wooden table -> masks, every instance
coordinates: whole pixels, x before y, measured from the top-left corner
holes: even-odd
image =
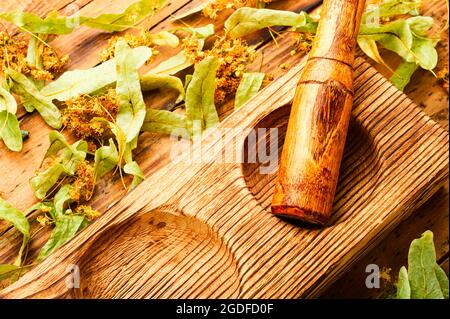
[[[438,261],[448,271],[448,186],[444,187],[415,213],[375,247],[368,248],[365,255],[347,271],[348,272],[322,295],[326,298],[343,297],[367,298],[380,296],[386,289],[367,289],[364,284],[366,275],[365,271],[367,264],[378,264],[380,268],[391,269],[390,274],[395,277],[401,265],[406,264],[407,250],[412,239],[419,237],[422,232],[428,229],[434,231]],[[46,135],[49,131],[36,116],[25,115],[22,110],[23,125],[32,130],[31,152],[24,155],[7,153],[6,157],[0,157],[1,166],[23,160],[24,156],[31,167],[18,178],[6,176],[0,187],[7,200],[22,210],[35,201],[26,184],[30,174],[37,168],[45,150]],[[448,130],[448,93],[429,72],[418,71],[405,91],[427,114]],[[98,57],[98,50],[106,45],[107,35],[84,30],[77,34],[55,41],[55,46],[63,52],[71,53],[71,61],[70,68],[83,68],[95,64]],[[97,15],[103,7],[113,11],[116,0],[78,0],[74,1],[64,0],[55,0],[44,3],[36,0],[24,1],[22,9],[42,14],[57,8],[62,13],[76,5],[88,14]],[[285,68],[279,67],[282,62],[286,65],[297,62],[299,56],[289,57],[292,41],[289,34],[284,34],[278,38],[278,45],[271,44],[269,39],[265,38],[266,43],[263,48],[265,72],[270,72],[276,78],[284,74]],[[145,160],[154,164],[144,172],[150,174],[159,167],[159,163],[163,161],[158,150],[164,144],[164,140],[155,141],[155,137],[147,137],[143,146],[147,153],[153,152],[152,158]],[[107,184],[106,191],[99,191],[94,199],[94,206],[101,210],[122,196],[124,192]],[[445,1],[434,1],[424,4],[423,13],[431,15],[442,25],[447,17]],[[317,4],[321,1],[289,1],[274,3],[274,8],[279,8],[297,10],[305,6]],[[440,61],[437,70],[443,67],[443,61],[448,60],[448,32],[442,32],[443,40],[438,46]],[[48,231],[42,231],[37,234],[28,256],[32,259],[48,235]],[[13,258],[17,247],[0,247],[0,262],[7,262]],[[0,0],[0,11],[17,10],[17,4],[8,0]],[[171,6],[182,7],[190,1],[175,0],[169,1]],[[220,109],[221,117],[225,117],[231,110],[228,103]],[[112,194],[114,189],[119,190],[109,201],[104,202],[98,199],[108,194]],[[389,71],[379,65],[373,65],[384,75],[389,76]],[[385,54],[385,59],[390,63],[395,63],[396,59],[393,55]],[[157,14],[148,26],[153,26],[160,22]],[[264,62],[259,59],[251,68],[258,69]],[[10,240],[19,242],[20,236],[11,233]],[[211,22],[205,18],[200,18],[199,25]],[[3,155],[6,151],[2,144],[0,150]],[[223,18],[219,17],[217,23],[223,23]],[[172,53],[162,51],[162,56]],[[0,223],[0,233],[4,229]],[[99,185],[99,189],[106,185]]]

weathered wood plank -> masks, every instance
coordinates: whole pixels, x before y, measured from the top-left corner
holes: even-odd
[[[390,230],[435,192],[439,184],[448,177],[448,133],[427,117],[404,95],[391,86],[382,76],[359,59],[356,68],[353,120],[343,164],[332,223],[324,229],[308,229],[287,223],[273,216],[268,210],[276,173],[265,174],[258,171],[263,163],[220,163],[206,161],[197,164],[183,162],[163,167],[81,233],[16,283],[1,292],[0,297],[113,297],[117,298],[170,297],[199,297],[286,298],[315,296],[327,286],[359,255]],[[278,152],[281,148],[289,109],[286,105],[291,101],[300,70],[295,66],[283,77],[266,88],[256,97],[220,124],[218,134],[206,135],[201,146],[203,150],[211,150],[213,158],[224,153],[224,145],[231,145],[239,150],[245,145],[246,135],[239,132],[227,134],[226,127],[279,127]],[[81,289],[69,290],[65,284],[66,271],[69,264],[79,265],[81,272]],[[258,146],[271,142],[262,137]],[[248,150],[254,151],[256,144],[248,144]],[[194,160],[201,158],[194,152]]]

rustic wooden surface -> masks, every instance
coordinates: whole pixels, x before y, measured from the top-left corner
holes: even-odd
[[[0,171],[3,179],[0,188],[9,202],[23,209],[35,202],[28,185],[28,180],[39,165],[47,146],[47,134],[49,130],[37,115],[24,115],[22,121],[24,128],[31,131],[31,138],[24,146],[24,151],[20,154],[10,153],[0,146]],[[61,51],[71,55],[71,68],[89,67],[98,63],[98,51],[105,46],[108,34],[83,28],[71,35],[59,38],[54,43]],[[445,128],[448,129],[448,94],[437,84],[432,75],[418,71],[412,82],[407,88],[408,95]],[[265,40],[258,49],[262,57],[255,62],[252,68],[257,71],[261,66],[263,72],[272,73],[276,78],[285,72],[279,67],[282,61],[287,65],[294,65],[300,56],[290,56],[292,40],[289,34],[285,33],[278,37],[277,45],[265,34],[259,33],[249,39],[250,44],[259,42],[262,36]],[[43,3],[39,1],[29,1],[24,9],[42,14],[57,8],[60,12],[65,12],[69,4],[79,6],[83,13],[93,15],[102,11],[114,11],[124,7],[132,1],[90,1],[86,0],[68,1],[61,0]],[[401,240],[397,239],[398,245],[389,244],[389,249],[376,249],[377,259],[389,261],[384,266],[396,268],[403,262],[410,239],[420,235],[423,226],[419,213],[412,216],[409,226],[395,230]],[[448,255],[448,223],[443,223],[448,217],[448,209],[444,203],[448,202],[448,191],[444,190],[438,193],[427,205],[432,213],[426,213],[436,218],[430,218],[429,227],[435,232],[436,240],[444,244],[438,246],[438,255],[441,259]],[[144,134],[137,159],[143,166],[148,177],[159,169],[167,160],[167,139],[149,134]],[[110,184],[106,180],[99,186],[93,205],[102,211],[123,196],[124,192],[117,180]],[[170,5],[155,16],[147,25],[153,26],[153,30],[166,29],[171,25],[167,15],[188,9],[200,1],[179,1],[169,1]],[[6,231],[6,240],[0,241],[0,260],[5,263],[13,259],[20,243],[20,235],[0,223],[0,232]],[[320,1],[282,1],[273,5],[283,9],[300,10],[316,5]],[[445,2],[441,1],[427,2],[425,10],[434,16],[439,15],[441,19],[446,16]],[[30,260],[36,256],[36,252],[48,236],[48,230],[40,230],[35,234],[29,257]],[[152,107],[170,108],[171,104],[170,98],[157,102],[151,96],[146,99],[152,102]],[[211,20],[197,16],[187,20],[190,25],[203,25]],[[4,0],[5,5],[0,6],[1,10],[17,9],[17,2]],[[231,102],[220,108],[221,117],[227,116],[232,111]],[[441,60],[448,56],[448,42],[444,41],[445,45],[439,48]],[[347,278],[364,270],[365,266],[363,260],[358,269],[357,264]],[[162,50],[161,56],[155,63],[168,55],[173,54],[173,50]],[[391,261],[397,253],[404,257],[401,262]],[[349,297],[354,290],[353,285],[348,285],[346,290]],[[217,22],[219,26],[223,23],[224,17],[220,17]],[[384,71],[380,66],[376,66],[379,70]]]
[[[355,95],[352,122],[342,168],[332,221],[327,227],[318,229],[299,227],[275,217],[268,211],[276,177],[276,168],[271,175],[259,170],[266,163],[234,162],[221,163],[214,160],[229,154],[245,154],[251,157],[262,145],[275,146],[281,151],[294,91],[302,66],[293,67],[287,74],[271,84],[245,105],[222,122],[214,134],[207,134],[191,152],[191,161],[174,163],[161,168],[76,237],[15,283],[0,292],[0,297],[9,298],[89,297],[96,298],[284,298],[315,297],[328,285],[359,255],[430,197],[448,176],[448,133],[426,116],[401,92],[396,89],[360,57],[355,64]],[[241,131],[228,132],[233,126],[245,129],[278,127],[280,132],[276,140],[269,134],[257,138],[255,143],[250,143]],[[73,264],[80,266],[80,289],[69,289],[66,281],[71,275],[66,270]],[[180,142],[177,147],[187,147],[190,142]],[[205,160],[205,151],[211,160]]]

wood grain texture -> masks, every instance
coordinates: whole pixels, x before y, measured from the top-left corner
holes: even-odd
[[[46,125],[38,114],[25,114],[22,109],[21,128],[30,131],[30,137],[26,142],[21,153],[11,152],[0,142],[0,171],[2,178],[0,185],[0,190],[6,200],[19,209],[25,210],[37,201],[29,185],[29,179],[34,176],[36,168],[38,168],[48,147],[48,134],[51,129]],[[52,45],[56,44],[61,52],[70,54],[72,63],[68,68],[82,68],[94,66],[98,63],[100,50],[106,46],[110,35],[99,31],[82,28],[68,36],[58,37]],[[278,78],[286,72],[279,67],[281,57],[287,57],[291,63],[300,60],[300,55],[290,56],[289,53],[292,40],[288,33],[279,42],[269,41],[270,35],[266,33],[257,33],[247,39],[250,44],[260,43],[258,50],[259,58],[250,66],[251,70],[264,72],[273,74],[274,78]],[[169,137],[153,134],[145,133],[140,136],[138,147],[135,153],[135,158],[143,170],[146,177],[150,176],[160,168],[170,161],[170,150],[173,144]],[[91,202],[94,208],[102,213],[127,193],[119,177],[107,176],[99,182]],[[18,249],[21,243],[21,234],[0,220],[0,232],[3,241],[0,240],[0,262],[5,263],[13,262]],[[198,5],[199,1],[182,1],[169,2],[168,6],[158,19],[163,20],[150,29],[155,31],[181,26],[171,21],[171,16],[183,8],[183,4]],[[147,107],[165,109],[171,109],[177,96],[174,92],[158,91],[146,96]],[[50,228],[41,228],[39,224],[32,222],[34,236],[29,251],[28,260],[33,261],[49,234]],[[290,0],[274,3],[278,9],[290,9],[295,11],[306,10],[319,4],[320,0],[307,0],[297,1]],[[97,0],[89,6],[97,6],[96,12],[105,11],[120,11],[117,7],[118,1],[112,0],[108,2]],[[234,102],[230,100],[217,108],[221,119],[226,118],[234,108]],[[162,47],[160,55],[146,68],[150,68],[165,59],[178,52]],[[185,21],[194,27],[207,24],[213,21],[199,15]],[[223,23],[227,16],[220,16],[215,22],[216,32],[220,34],[223,29]],[[120,8],[133,1],[133,0],[120,1]],[[69,140],[74,138],[69,135],[65,134]],[[152,24],[152,19],[145,24]],[[89,7],[85,6],[89,15]]]
[[[365,7],[365,0],[343,1],[326,1],[321,8],[321,16],[316,36],[297,87],[293,102],[276,184],[273,197],[271,209],[275,215],[318,225],[325,225],[331,216],[335,192],[352,108],[353,94],[353,67],[356,41],[359,30],[361,17]]]
[[[392,289],[392,285],[396,282],[400,267],[406,264],[408,250],[412,239],[417,238],[426,230],[431,230],[434,236],[437,260],[448,260],[449,248],[449,192],[447,179],[446,185],[442,188],[389,234],[384,238],[372,249],[368,248],[364,254],[344,273],[342,277],[324,291],[320,298],[377,298],[384,295],[387,289]],[[420,108],[443,128],[448,131],[448,117],[449,111],[448,92],[430,72],[423,70],[418,70],[413,76],[409,85],[405,88],[405,92]],[[435,23],[435,29],[440,31],[441,40],[437,46],[439,61],[436,70],[441,70],[448,62],[449,45],[448,36],[448,28],[444,28],[448,23],[448,14],[445,1],[432,1],[423,3],[421,11],[423,15],[433,16]],[[390,282],[383,280],[380,289],[369,289],[365,286],[366,268],[368,264],[376,264],[382,269],[389,271],[390,277]],[[398,58],[383,49],[382,54],[384,59],[391,65],[398,63]],[[393,74],[383,66],[370,61],[385,77],[389,78]]]
[[[355,68],[355,98],[351,124],[331,224],[323,229],[313,229],[287,223],[273,216],[268,211],[277,171],[262,175],[260,168],[266,163],[227,163],[207,162],[171,164],[162,168],[81,233],[16,283],[0,293],[2,298],[51,297],[179,298],[214,297],[268,298],[314,297],[333,281],[337,275],[380,236],[393,228],[416,207],[432,195],[448,174],[448,134],[422,112],[402,93],[398,91],[366,63],[358,58]],[[197,147],[210,151],[212,159],[224,153],[224,145],[232,145],[249,155],[263,145],[274,144],[281,149],[291,102],[301,67],[295,67],[220,124],[219,134],[207,135]],[[279,128],[280,135],[259,138],[256,146],[239,132],[230,135],[226,128],[238,126],[248,128]],[[80,289],[66,288],[67,270],[71,264],[79,265],[81,270]],[[198,153],[193,151],[193,160],[198,160]]]
[[[31,137],[26,143],[26,150],[20,155],[8,152],[0,142],[0,171],[1,175],[0,190],[10,202],[23,209],[29,206],[35,200],[29,188],[28,181],[39,164],[47,147],[47,128],[38,115],[27,115],[22,118],[24,127],[32,132]],[[417,71],[412,82],[406,89],[406,93],[428,114],[435,120],[448,129],[448,96],[438,84],[431,74],[424,71]],[[71,36],[71,40],[59,39],[58,47],[62,52],[71,54],[72,60],[71,68],[86,67],[98,63],[98,50],[106,45],[107,35],[96,31],[94,36],[83,36],[90,30],[79,30]],[[288,68],[299,60],[299,55],[289,55],[293,41],[289,33],[283,33],[277,37],[277,42],[266,42],[258,48],[260,58],[251,66],[252,70],[271,73],[276,79],[286,72],[278,66],[283,62]],[[138,162],[145,167],[146,176],[150,176],[168,161],[167,152],[172,142],[166,137],[144,134],[140,141],[141,146],[137,155]],[[435,232],[436,238],[447,244],[440,245],[439,256],[445,256],[448,252],[448,223],[441,223],[449,213],[447,205],[432,205],[436,199],[432,198],[424,210],[432,210],[427,216],[427,225]],[[100,183],[93,206],[103,211],[120,199],[124,193],[119,180],[107,178]],[[4,224],[0,223],[2,237],[0,241],[0,262],[8,262],[13,260],[22,240],[20,234],[11,229],[4,232]],[[419,212],[411,216],[409,226],[395,230],[394,235],[399,238],[413,238],[419,236],[422,229],[423,220]],[[383,241],[388,249],[378,249],[369,256],[389,260],[392,251],[405,251],[407,239],[393,244],[390,237]],[[313,6],[320,1],[294,1],[288,0],[279,2],[272,5],[281,9],[299,10]],[[433,1],[424,3],[425,14],[447,18],[445,3],[441,1]],[[29,255],[31,261],[48,237],[48,228],[35,233]],[[63,3],[60,12],[73,1],[52,1],[50,6],[45,6],[39,1],[33,1],[27,9],[42,15],[46,13],[43,9],[48,10],[56,7],[56,3]],[[170,108],[171,98],[161,99],[161,92],[147,97],[147,103],[153,107]],[[444,40],[438,47],[441,62],[448,59],[448,40]],[[218,107],[222,118],[226,117],[233,111],[233,102]],[[194,26],[199,26],[212,21],[197,15],[187,21]],[[249,37],[249,42],[254,43],[262,39],[269,39],[270,35],[259,33],[253,37]],[[353,277],[351,273],[339,283],[346,285],[348,293],[355,286],[347,279]],[[116,10],[117,1],[109,1],[107,11]],[[190,6],[194,6],[196,1],[186,2],[186,7],[178,6],[180,12]],[[162,28],[171,28],[167,18],[160,23]],[[173,53],[165,50],[158,58],[162,60]],[[224,17],[220,16],[217,23],[220,32]],[[375,65],[387,77],[391,76],[379,65]],[[91,1],[74,1],[82,7]],[[79,34],[86,38],[86,43],[76,39]],[[361,256],[371,251],[368,248],[360,251]],[[391,56],[385,56],[388,62],[396,60]],[[11,9],[0,4],[0,10],[9,10]],[[256,188],[263,187],[261,181]],[[447,192],[446,202],[448,203],[448,190]],[[5,0],[0,1],[4,5]],[[378,239],[385,237],[380,235]]]

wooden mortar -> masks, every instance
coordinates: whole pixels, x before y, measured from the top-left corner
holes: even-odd
[[[278,177],[272,201],[272,211],[275,215],[320,225],[325,225],[331,216],[334,197],[351,113],[353,96],[353,70],[354,54],[361,17],[365,6],[365,0],[325,0],[321,12],[321,16],[315,40],[304,70],[296,88],[280,163]]]

